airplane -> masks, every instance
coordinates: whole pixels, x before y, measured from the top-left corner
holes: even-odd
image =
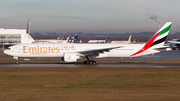
[[[84,61],[84,64],[97,64],[95,63],[97,62],[92,60],[96,58],[116,57],[136,57],[153,54],[158,53],[162,51],[166,51],[170,50],[169,46],[164,46],[165,41],[168,34],[170,30],[172,23],[173,22],[168,22],[156,33],[152,37],[147,43],[141,44],[95,44],[81,43],[83,44],[73,43],[60,44],[58,43],[52,44],[46,43],[48,44],[19,44],[12,46],[11,45],[8,49],[4,50],[4,53],[13,57],[16,61],[16,63],[19,63],[18,60],[19,57],[26,57],[24,58],[33,57],[61,57],[63,61],[68,62],[77,62],[77,60],[81,58],[85,58],[88,60]]]
[[[83,39],[82,39],[77,43],[82,43],[83,41]]]
[[[113,43],[120,44],[131,44],[132,43],[131,40],[131,33],[128,40],[129,41],[112,41],[109,43],[115,44]]]
[[[106,38],[105,43],[109,43],[109,38],[110,37]]]
[[[171,41],[167,41],[170,43],[175,44],[180,44],[180,39],[172,39]]]
[[[68,43],[75,43],[78,37],[78,35],[76,35],[70,38],[68,38]]]
[[[38,40],[33,40],[32,44],[33,43],[42,43],[40,44],[45,43],[54,43],[52,44],[59,43],[63,44],[66,43],[75,43],[77,41],[78,35],[72,37],[68,36],[65,41],[64,39],[63,41],[63,37],[59,36],[56,40],[52,39],[44,39],[46,40],[42,39]]]
[[[167,41],[169,42],[169,46],[171,46],[173,50],[180,50],[180,39],[172,39],[171,41]]]
[[[135,45],[137,43],[137,39],[136,38],[133,42]]]

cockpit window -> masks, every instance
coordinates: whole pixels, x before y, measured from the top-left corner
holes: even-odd
[[[11,50],[11,48],[6,48],[9,50]]]

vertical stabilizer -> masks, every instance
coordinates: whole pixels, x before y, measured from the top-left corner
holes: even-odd
[[[156,47],[163,46],[167,37],[167,36],[169,33],[170,29],[172,25],[172,22],[168,22],[160,29],[159,30],[147,43],[151,41],[152,41],[150,48],[151,47]],[[152,40],[153,39],[155,40]]]
[[[131,33],[128,40],[128,42],[131,42]]]
[[[171,27],[172,23],[173,22],[168,22],[160,29],[159,30],[148,42],[144,45],[144,47],[135,53],[130,56],[133,56],[143,52],[148,49],[153,47],[154,48],[158,48],[163,46],[165,42],[166,39]]]

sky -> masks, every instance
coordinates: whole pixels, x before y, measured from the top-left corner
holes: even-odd
[[[13,29],[26,29],[28,17],[32,20],[31,27],[31,32],[58,32],[62,33],[69,32],[73,32],[96,33],[123,33],[140,32],[149,31],[154,32],[158,31],[159,27],[159,22],[162,27],[166,22],[173,22],[172,29],[171,27],[171,32],[180,32],[180,15],[179,11],[180,7],[180,0],[1,0],[0,7],[0,28]]]

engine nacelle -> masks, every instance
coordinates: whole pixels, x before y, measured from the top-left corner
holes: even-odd
[[[68,62],[76,62],[77,60],[77,59],[81,58],[76,54],[78,53],[64,53],[63,61]]]

